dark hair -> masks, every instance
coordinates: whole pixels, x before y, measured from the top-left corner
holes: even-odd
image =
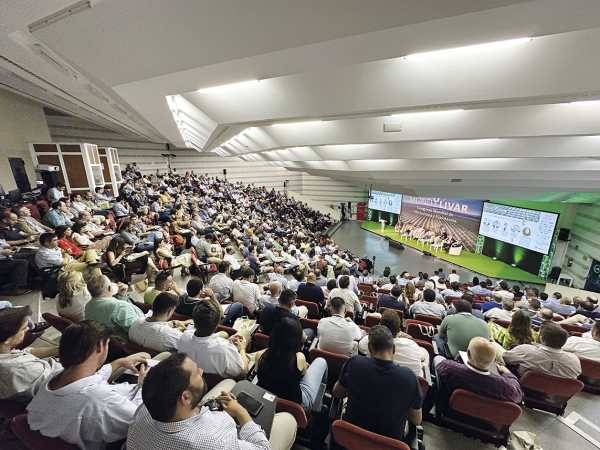
[[[53,202],[51,206],[52,206],[52,209],[57,209],[61,206],[62,205],[60,204],[64,202],[62,200],[58,200],[54,202]]]
[[[85,222],[78,220],[73,224],[72,228],[72,232],[81,234],[82,229],[87,225]]]
[[[465,293],[461,296],[460,300],[468,301],[471,305],[474,303],[474,296],[472,296],[466,293]]]
[[[330,289],[330,291],[336,288],[337,284],[336,280],[334,279],[329,279],[326,286],[329,291]]]
[[[198,278],[193,278],[187,283],[186,288],[187,292],[190,297],[194,297],[198,295],[202,290],[204,285],[203,284],[202,280]]]
[[[380,321],[380,325],[387,327],[391,332],[393,336],[397,336],[401,328],[401,321],[399,316],[396,311],[391,309],[387,309],[382,313]]]
[[[392,275],[391,277],[390,275],[390,283],[392,284],[396,284],[397,279],[396,275]]]
[[[158,295],[155,299],[153,303],[153,312],[159,314],[164,313],[171,309],[176,307],[179,303],[179,299],[174,295],[170,293],[164,292]]]
[[[205,240],[210,241],[212,241],[214,237],[212,233],[206,233],[204,236]]]
[[[389,328],[380,324],[372,327],[369,334],[369,342],[374,352],[377,352],[390,349],[394,346],[392,333]]]
[[[75,198],[79,195],[81,194],[78,193],[71,193],[70,196],[70,200],[73,201],[74,201]]]
[[[230,262],[226,261],[222,261],[219,265],[218,269],[219,273],[225,273],[229,269],[231,265]]]
[[[212,300],[202,300],[194,307],[192,315],[194,323],[196,329],[195,334],[198,337],[204,337],[209,336],[214,333],[220,321],[220,312]]]
[[[534,342],[534,339],[532,333],[532,324],[531,319],[529,315],[522,311],[516,311],[513,315],[509,326],[507,330],[510,335],[515,339],[517,345],[524,344],[530,344]]]
[[[472,305],[469,301],[461,299],[454,302],[455,310],[456,308],[456,313],[460,313],[465,312],[472,313]]]
[[[116,258],[125,248],[125,243],[124,239],[119,237],[112,238],[106,250],[106,252],[112,251],[114,254]]]
[[[345,308],[345,302],[343,298],[339,297],[336,297],[329,299],[333,312],[338,311],[342,308]]]
[[[540,327],[539,336],[540,342],[543,342],[547,346],[553,348],[558,349],[562,348],[565,344],[569,336],[568,332],[561,327],[551,322],[546,321],[542,323]]]
[[[66,230],[70,228],[70,226],[66,225],[59,225],[55,230],[55,232],[58,238],[61,239],[63,238]]]
[[[451,285],[452,290],[457,291],[459,290],[460,286],[458,282],[452,282]]]
[[[17,334],[28,317],[32,314],[32,310],[28,305],[23,307],[11,307],[0,309],[0,342],[4,342],[9,338]]]
[[[57,236],[56,234],[52,232],[47,232],[49,233],[43,233],[41,234],[39,239],[40,245],[43,245],[52,241]]]
[[[479,286],[483,288],[487,288],[487,282],[485,281],[481,281],[479,284]]]
[[[395,297],[399,297],[402,293],[402,288],[396,284],[392,287],[390,294]]]
[[[278,300],[280,304],[290,307],[293,305],[297,297],[296,293],[293,290],[289,289],[284,289],[281,293]]]
[[[431,289],[425,289],[423,292],[423,297],[426,302],[431,302],[435,301],[436,295],[435,291]]]
[[[242,271],[242,276],[244,279],[247,278],[254,277],[255,275],[255,270],[250,267],[245,267]]]
[[[79,365],[85,362],[92,354],[99,343],[108,340],[112,334],[110,328],[104,323],[94,320],[86,320],[73,324],[66,328],[61,337],[59,347],[59,358],[64,369]]]
[[[303,280],[305,276],[303,271],[297,270],[299,271],[294,272],[294,274],[293,275],[296,280],[300,282],[301,281]]]
[[[480,283],[479,279],[478,277],[474,277],[472,281],[473,284],[475,285],[479,285]]]
[[[540,299],[534,298],[530,300],[530,307],[531,307],[537,310],[541,308],[541,304],[539,300]]]
[[[166,272],[161,272],[156,276],[155,281],[155,288],[162,288],[165,283],[167,282],[170,275],[170,273]]]
[[[298,320],[288,317],[284,317],[276,322],[269,336],[268,347],[266,351],[260,359],[260,368],[266,371],[277,378],[287,378],[295,369],[296,353],[301,351],[303,346],[302,339],[302,328]]]
[[[62,187],[66,187],[65,183],[61,182],[57,182],[55,186],[57,188]]]
[[[162,361],[150,370],[144,381],[144,387],[142,390],[142,396],[143,402],[152,418],[157,421],[163,422],[167,422],[174,416],[177,406],[177,402],[182,393],[189,387],[190,378],[192,374],[184,369],[183,364],[187,357],[187,353],[177,353]]]
[[[348,288],[350,281],[349,277],[347,276],[343,276],[339,279],[338,283],[340,288],[345,289],[343,288]]]
[[[385,267],[383,273],[383,277],[389,277],[391,272],[391,271],[390,267]]]
[[[158,251],[159,246],[162,241],[163,243],[163,238],[161,237],[155,237],[155,238],[153,242],[153,251],[156,252]]]
[[[581,308],[586,311],[590,312],[594,311],[595,307],[592,303],[588,301],[585,301],[581,303]]]
[[[500,282],[500,286],[502,289],[503,290],[508,290],[508,283],[504,280]]]
[[[541,301],[546,301],[548,298],[548,294],[544,292],[545,293],[541,293],[540,292],[539,297]]]

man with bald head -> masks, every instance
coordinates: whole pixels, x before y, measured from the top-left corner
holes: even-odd
[[[473,337],[470,342],[467,350],[468,362],[460,362],[446,359],[441,356],[436,356],[433,362],[437,377],[438,383],[441,383],[442,392],[449,397],[455,389],[464,389],[479,395],[499,400],[520,403],[524,397],[518,379],[504,366],[495,362],[496,352],[490,341],[482,337]],[[495,363],[500,376],[490,372],[490,367]]]
[[[261,296],[259,300],[259,304],[260,308],[264,310],[268,306],[272,306],[277,307],[279,304],[279,298],[284,288],[279,281],[273,281],[269,286],[269,290],[265,294]],[[306,307],[304,306],[299,307],[293,304],[290,311],[299,317],[305,317],[308,311]]]
[[[298,286],[297,293],[298,299],[305,301],[312,302],[318,304],[322,308],[324,308],[326,303],[323,291],[320,287],[316,285],[316,275],[312,272],[307,275],[306,283],[301,284]]]
[[[283,288],[283,289],[287,289],[288,285],[287,280],[284,275],[284,269],[282,266],[278,266],[274,271],[268,274],[269,279],[271,283],[275,281],[279,281]]]

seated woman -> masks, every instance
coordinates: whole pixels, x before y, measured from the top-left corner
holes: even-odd
[[[137,269],[143,269],[147,274],[149,282],[153,283],[157,273],[159,272],[154,263],[147,255],[141,256],[133,261],[127,261],[123,259],[126,255],[125,248],[125,241],[119,237],[117,238],[113,238],[106,251],[106,255],[108,266],[114,269],[117,264],[123,264],[126,271]]]
[[[185,211],[183,203],[175,210],[175,215],[171,210],[171,217],[178,227],[186,229],[191,229],[190,215]]]
[[[508,328],[504,328],[492,321],[488,322],[492,342],[495,342],[502,346],[505,350],[509,350],[521,344],[531,344],[538,341],[538,333],[532,329],[532,324],[530,316],[522,311],[518,311],[513,314],[511,323]]]
[[[76,245],[81,246],[85,246],[89,249],[99,250],[104,252],[108,247],[112,238],[108,236],[103,237],[101,240],[93,242],[94,236],[90,231],[86,231],[87,223],[82,221],[78,221],[73,224],[71,237]]]
[[[400,233],[402,229],[404,224],[399,220],[398,220],[395,226],[395,231],[396,233]]]
[[[154,240],[153,246],[154,245],[153,249],[157,256],[163,259],[170,260],[170,267],[182,265],[181,274],[182,276],[186,275],[190,275],[189,267],[190,268],[192,264],[191,253],[180,254],[179,256],[174,256],[171,250],[171,245],[167,243],[162,238],[158,238]]]
[[[261,355],[256,357],[258,385],[283,399],[291,401],[301,405],[307,415],[309,415],[315,400],[321,381],[327,379],[327,362],[322,358],[316,358],[309,367],[302,350],[303,344],[302,340],[303,332],[299,320],[286,317],[277,321],[269,336],[269,345],[266,351]]]
[[[70,226],[65,225],[61,225],[56,228],[55,232],[59,240],[58,242],[58,246],[63,249],[69,251],[72,256],[76,259],[85,254],[84,261],[95,261],[99,260],[98,254],[95,250],[91,249],[85,250],[85,251],[76,244],[72,237],[72,230]]]
[[[81,272],[70,270],[61,273],[58,278],[59,288],[57,307],[58,314],[76,323],[85,319],[85,305],[92,299],[91,295],[88,291]]]

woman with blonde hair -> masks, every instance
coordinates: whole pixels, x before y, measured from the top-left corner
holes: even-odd
[[[61,273],[58,278],[59,288],[57,307],[58,314],[76,323],[85,319],[85,307],[92,297],[88,291],[81,272],[70,270]]]
[[[419,299],[421,295],[421,292],[416,290],[416,289],[413,283],[409,282],[404,287],[403,295],[404,293],[404,295],[408,300],[410,304]]]
[[[488,324],[490,329],[491,338],[492,342],[495,342],[502,346],[505,350],[509,350],[516,346],[523,344],[531,344],[538,341],[538,333],[532,329],[532,323],[529,315],[522,311],[518,311],[513,314],[511,322],[508,328],[504,328],[491,320]]]
[[[181,272],[181,276],[190,275],[189,269],[192,264],[191,257],[191,253],[180,254],[179,256],[174,256],[171,250],[171,245],[165,242],[162,238],[154,239],[154,251],[157,256],[162,259],[170,260],[170,267],[182,265]]]

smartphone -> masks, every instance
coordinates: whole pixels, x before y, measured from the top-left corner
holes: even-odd
[[[252,417],[256,417],[262,409],[264,405],[262,402],[257,400],[244,391],[240,391],[236,396],[238,402],[241,406],[245,408]]]

